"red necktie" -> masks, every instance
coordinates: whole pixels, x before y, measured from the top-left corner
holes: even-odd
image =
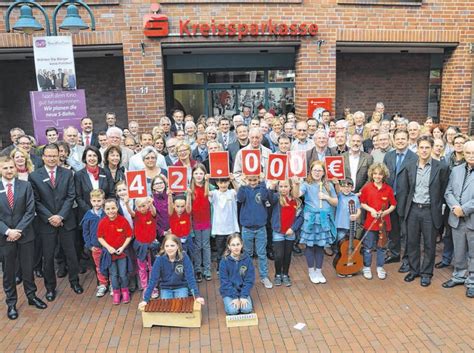
[[[12,185],[13,184],[9,183],[7,185],[7,197],[10,208],[13,209],[14,205],[14,198]]]
[[[90,145],[90,137],[88,134],[86,137],[85,145],[88,146]]]
[[[50,181],[54,189],[55,185],[55,179],[54,170],[50,170]]]

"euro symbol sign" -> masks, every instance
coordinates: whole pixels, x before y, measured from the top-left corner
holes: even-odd
[[[330,156],[326,157],[326,169],[328,176],[329,179],[340,179],[338,180],[344,179],[344,165],[343,158],[339,156],[329,157]]]

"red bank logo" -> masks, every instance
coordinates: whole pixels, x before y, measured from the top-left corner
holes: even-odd
[[[219,22],[212,18],[210,22],[202,23],[194,23],[189,19],[179,19],[179,33],[169,34],[169,21],[168,16],[159,13],[160,5],[155,3],[151,5],[150,9],[151,13],[144,16],[144,34],[148,37],[164,37],[169,36],[192,37],[236,37],[239,41],[246,37],[267,36],[290,36],[295,37],[310,36],[315,37],[318,32],[318,26],[314,23],[289,23],[277,22],[272,19],[267,19],[259,22],[235,23]]]
[[[150,37],[166,37],[169,33],[169,29],[168,16],[162,14],[158,14],[160,7],[160,5],[156,3],[150,5],[150,10],[152,13],[145,15],[143,20],[144,24],[144,32],[145,36]]]

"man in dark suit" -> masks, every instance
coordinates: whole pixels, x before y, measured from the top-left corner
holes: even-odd
[[[245,147],[249,144],[250,141],[248,137],[249,133],[249,129],[246,125],[242,124],[243,125],[239,125],[236,129],[237,140],[229,145],[228,147],[229,157],[230,163],[232,167],[231,170],[233,170],[233,168],[238,151]]]
[[[191,155],[191,159],[192,159],[200,163],[202,163],[208,159],[208,152],[207,143],[206,145],[207,140],[206,133],[202,132],[196,134],[196,143],[197,144],[196,148],[192,151]]]
[[[17,258],[19,259],[22,271],[24,291],[28,299],[28,304],[33,305],[39,309],[44,309],[48,306],[35,296],[37,288],[34,281],[33,271],[34,247],[34,233],[32,225],[35,213],[35,207],[33,191],[29,183],[16,178],[16,169],[13,160],[9,157],[0,157],[0,169],[2,177],[2,181],[0,184],[0,252],[4,262],[3,273],[3,287],[6,295],[7,311],[7,317],[12,320],[18,318],[18,312],[16,308],[17,299],[18,299],[15,280]]]
[[[91,118],[87,117],[83,117],[81,120],[81,127],[82,133],[81,131],[82,144],[85,148],[86,147],[90,145],[100,148],[100,147],[97,134],[93,131],[93,122]]]
[[[174,136],[178,130],[180,130],[184,131],[185,124],[184,119],[184,112],[181,110],[175,110],[172,115],[172,119],[173,121],[171,125],[171,132],[172,132]]]
[[[434,143],[431,136],[422,136],[417,141],[418,162],[406,167],[408,186],[408,193],[405,211],[407,222],[408,247],[407,249],[410,271],[405,278],[405,282],[410,282],[421,275],[421,285],[425,287],[430,286],[435,261],[436,239],[437,232],[441,227],[443,222],[442,211],[442,205],[444,201],[444,195],[449,176],[449,168],[446,164],[431,158],[432,147]],[[422,263],[420,251],[421,237],[423,235],[424,254]]]
[[[72,208],[75,198],[75,190],[74,179],[72,171],[58,166],[59,158],[59,150],[57,144],[48,144],[43,150],[43,159],[45,166],[35,171],[29,175],[29,180],[35,193],[36,211],[39,218],[38,231],[42,241],[44,264],[44,278],[46,290],[46,300],[53,301],[56,297],[56,287],[57,283],[54,268],[54,253],[58,241],[64,253],[68,269],[70,284],[75,293],[80,294],[84,291],[79,283],[79,267],[74,244],[76,225],[76,220]]]
[[[361,188],[367,183],[368,179],[368,171],[369,167],[373,164],[373,157],[367,153],[361,151],[362,140],[362,136],[358,134],[351,135],[351,146],[348,152],[343,154],[344,160],[344,164],[345,172],[346,176],[351,177],[354,183],[354,192],[359,193]]]
[[[402,258],[403,261],[399,271],[403,273],[408,272],[409,268],[408,266],[407,247],[406,226],[404,217],[405,213],[406,200],[408,195],[408,188],[405,170],[408,166],[416,164],[418,158],[416,154],[408,149],[408,132],[405,130],[396,130],[394,133],[394,144],[395,150],[388,152],[385,156],[383,162],[387,167],[390,174],[387,183],[393,188],[397,204],[396,210],[390,214],[392,228],[389,234],[389,239],[388,248],[390,253],[386,258],[385,263],[392,263],[400,261],[401,251],[403,242],[404,252]]]
[[[217,139],[219,143],[223,146],[224,150],[228,150],[229,145],[236,141],[237,137],[235,132],[230,131],[230,121],[229,119],[225,117],[221,117],[218,126],[219,130],[217,135]]]
[[[25,133],[21,128],[17,127],[10,129],[10,137],[12,144],[6,147],[0,152],[0,156],[9,156],[11,151],[16,147],[17,147],[17,140],[19,136],[25,135]]]

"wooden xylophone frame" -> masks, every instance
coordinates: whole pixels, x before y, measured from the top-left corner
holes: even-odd
[[[161,326],[182,327],[194,328],[195,327],[201,327],[201,321],[202,315],[200,302],[195,301],[193,297],[187,298],[163,299],[150,300],[150,301],[142,312],[142,317],[143,327]]]

